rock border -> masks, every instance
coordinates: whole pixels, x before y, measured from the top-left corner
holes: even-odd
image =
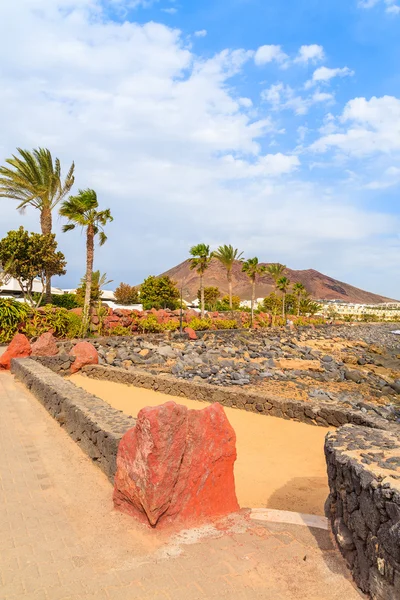
[[[11,373],[28,388],[60,425],[83,450],[101,469],[113,484],[116,470],[116,458],[119,444],[122,437],[126,432],[135,425],[135,419],[125,415],[94,395],[90,394],[46,367],[39,361],[27,358],[23,359],[11,359]]]
[[[325,508],[336,540],[358,587],[375,600],[396,600],[400,598],[400,436],[381,430],[374,430],[348,425],[326,435],[325,452],[327,463],[330,494]]]
[[[378,416],[374,416],[328,403],[318,402],[305,402],[297,400],[283,400],[267,396],[261,393],[249,392],[242,388],[240,390],[184,380],[180,380],[169,374],[160,374],[154,375],[146,371],[132,368],[128,370],[116,367],[100,365],[91,365],[83,367],[82,372],[90,378],[126,384],[149,389],[171,395],[199,401],[218,402],[224,406],[242,409],[260,414],[292,420],[325,427],[332,426],[337,427],[349,423],[377,429],[394,430],[400,430],[397,426]]]

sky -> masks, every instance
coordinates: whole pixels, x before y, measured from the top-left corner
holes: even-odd
[[[158,274],[186,259],[191,245],[204,242],[212,248],[227,243],[264,262],[281,262],[294,269],[314,269],[367,290],[400,299],[400,0],[153,0],[18,0],[0,3],[0,164],[18,148],[48,147],[60,160],[65,174],[72,161],[76,162],[74,193],[89,187],[96,190],[101,208],[110,208],[115,220],[107,228],[108,242],[96,250],[95,267],[115,282],[138,284],[149,274]],[[55,214],[54,230],[68,263],[68,274],[55,284],[74,288],[85,270],[85,238],[81,231],[61,233],[62,220]],[[38,211],[30,208],[21,216],[13,200],[0,198],[0,236],[22,224],[31,231],[40,231]]]

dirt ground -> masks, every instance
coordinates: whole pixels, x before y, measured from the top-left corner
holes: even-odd
[[[263,416],[231,408],[225,408],[226,414],[236,433],[238,458],[235,467],[235,477],[238,500],[241,507],[264,507],[320,515],[324,515],[324,504],[328,494],[328,490],[325,459],[323,451],[324,439],[328,429],[276,418]],[[207,404],[171,396],[149,390],[110,382],[93,380],[81,375],[75,375],[70,378],[75,384],[103,399],[115,408],[135,417],[140,409],[146,406],[154,406],[173,400],[192,409],[202,409]]]

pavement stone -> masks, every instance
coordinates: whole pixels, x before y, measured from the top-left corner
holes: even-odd
[[[0,600],[194,600],[198,599],[263,600],[354,600],[364,597],[354,586],[339,553],[333,545],[328,532],[299,526],[249,521],[245,513],[228,519],[223,523],[173,535],[148,529],[127,516],[114,511],[112,504],[112,488],[106,477],[55,422],[35,398],[8,373],[2,373],[0,381]]]

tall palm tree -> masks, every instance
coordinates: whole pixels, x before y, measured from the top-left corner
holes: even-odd
[[[286,305],[285,307],[286,301],[286,295],[289,289],[291,283],[289,279],[288,278],[284,276],[279,278],[276,283],[277,288],[281,291],[283,296],[282,301],[282,314],[283,318],[285,318],[286,312]]]
[[[29,151],[18,148],[19,157],[14,155],[6,160],[7,166],[0,166],[0,197],[13,198],[19,202],[17,209],[22,211],[29,205],[40,210],[40,221],[42,234],[52,233],[52,210],[70,191],[74,183],[74,162],[70,167],[64,180],[61,175],[61,166],[58,158],[53,159],[49,149],[40,148]],[[46,302],[51,303],[51,276],[46,276]]]
[[[301,298],[305,296],[306,294],[306,289],[304,285],[300,282],[298,282],[294,284],[293,288],[293,292],[297,300],[297,314],[299,317],[300,313],[300,310]]]
[[[255,294],[255,290],[257,275],[260,275],[266,272],[266,266],[258,263],[258,257],[254,257],[245,261],[242,267],[242,272],[246,273],[250,279],[252,283],[252,288],[251,311],[251,328],[253,325],[254,314]]]
[[[103,229],[108,222],[113,220],[109,209],[98,211],[98,205],[97,194],[93,189],[79,190],[78,196],[70,196],[68,200],[64,201],[60,209],[60,215],[68,219],[69,222],[63,226],[63,231],[66,232],[72,230],[78,225],[86,229],[86,283],[84,305],[82,323],[82,336],[85,336],[88,330],[89,322],[94,255],[94,244],[95,236],[98,235],[100,245],[103,245],[107,239]]]
[[[266,270],[272,278],[274,280],[275,286],[276,288],[277,286],[277,282],[279,278],[283,277],[286,270],[286,266],[279,263],[272,263],[267,266]]]
[[[232,310],[232,269],[235,261],[243,262],[242,256],[244,252],[239,252],[239,249],[234,249],[232,245],[223,245],[218,248],[214,255],[226,269],[229,291],[229,305]]]
[[[192,247],[189,252],[192,257],[190,260],[190,270],[196,270],[199,275],[200,279],[200,287],[201,309],[201,317],[203,320],[205,311],[204,290],[204,274],[206,270],[207,270],[214,255],[210,250],[209,245],[201,243]]]

